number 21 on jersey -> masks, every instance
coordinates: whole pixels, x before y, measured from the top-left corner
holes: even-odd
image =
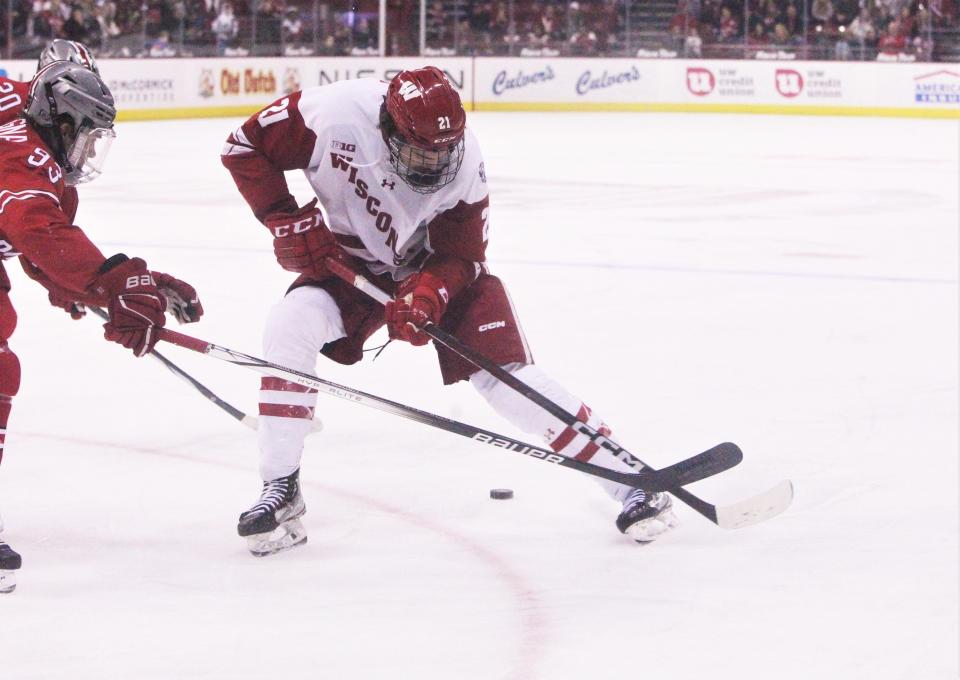
[[[266,108],[258,115],[257,119],[261,127],[264,128],[272,124],[285,120],[289,118],[289,113],[288,109],[289,103],[289,98],[284,98],[276,104]]]

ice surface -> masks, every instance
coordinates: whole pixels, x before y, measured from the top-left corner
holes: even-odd
[[[603,678],[941,679],[958,673],[958,122],[952,121],[623,114],[473,114],[470,119],[484,146],[492,194],[490,263],[508,284],[539,364],[599,411],[622,442],[651,464],[665,464],[729,439],[747,455],[741,467],[690,488],[715,503],[730,503],[791,477],[798,493],[792,509],[767,524],[724,532],[678,503],[682,526],[650,547],[634,546],[613,528],[616,507],[592,481],[578,474],[322,396],[319,407],[327,430],[308,439],[303,472],[309,544],[286,554],[254,560],[235,533],[236,516],[258,496],[255,437],[158,365],[103,341],[95,320],[72,321],[9,261],[20,324],[12,343],[24,366],[0,477],[7,540],[25,556],[16,594],[0,598],[0,676],[3,680],[336,678],[572,680]],[[222,141],[237,120],[122,124],[103,177],[82,188],[78,222],[107,254],[123,251],[195,283],[208,311],[201,325],[182,330],[257,355],[262,318],[292,278],[274,264],[268,234],[252,218],[217,159]],[[320,363],[321,376],[518,437],[465,385],[442,389],[432,349],[393,345],[376,361],[349,368]],[[162,351],[243,410],[256,411],[257,375],[166,345]],[[495,486],[516,490],[511,501],[490,501]],[[299,199],[310,198],[304,179],[290,176]]]

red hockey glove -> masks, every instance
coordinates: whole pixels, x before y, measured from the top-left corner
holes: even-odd
[[[153,277],[160,292],[166,300],[167,310],[181,324],[195,322],[199,320],[204,311],[195,289],[187,283],[167,274],[159,272],[152,272]]]
[[[449,300],[447,288],[442,280],[427,272],[418,272],[409,276],[400,283],[394,300],[388,302],[385,307],[389,338],[406,341],[418,346],[425,345],[429,340],[429,336],[419,330],[429,323],[437,324],[445,311]]]
[[[274,250],[277,260],[283,269],[319,279],[330,275],[324,263],[326,257],[342,258],[342,252],[336,240],[325,224],[315,199],[294,213],[276,213],[265,217],[265,223],[274,238]]]
[[[115,255],[107,261],[101,269],[101,274],[93,285],[95,291],[109,296],[109,320],[104,326],[106,339],[116,342],[133,351],[138,358],[150,352],[158,340],[158,330],[164,326],[166,301],[154,281],[143,260],[138,258],[127,259],[122,255]]]
[[[73,301],[63,297],[57,292],[53,290],[48,290],[48,297],[50,304],[55,307],[62,309],[70,315],[72,319],[77,320],[84,318],[86,311],[83,303]]]

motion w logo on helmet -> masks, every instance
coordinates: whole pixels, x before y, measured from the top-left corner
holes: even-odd
[[[398,91],[398,94],[402,97],[404,101],[409,101],[416,97],[423,97],[423,93],[414,83],[407,81],[402,81]]]

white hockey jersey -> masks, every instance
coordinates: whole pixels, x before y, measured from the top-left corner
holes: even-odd
[[[296,204],[287,187],[283,171],[302,169],[321,202],[328,225],[346,252],[364,261],[374,274],[388,273],[397,281],[420,269],[430,260],[458,260],[472,281],[485,258],[488,217],[488,194],[484,166],[477,141],[469,127],[465,133],[464,161],[454,181],[432,194],[415,193],[393,172],[386,143],[377,124],[388,83],[374,79],[358,79],[311,88],[285,96],[251,117],[228,138],[221,158],[260,221],[271,213],[296,211]]]

